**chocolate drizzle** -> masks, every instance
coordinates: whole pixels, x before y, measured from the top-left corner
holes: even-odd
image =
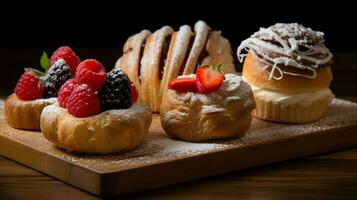
[[[324,44],[324,34],[318,31],[314,31],[310,28],[308,28],[296,23],[286,24],[282,23],[278,23],[268,28],[262,28],[240,44],[237,51],[238,57],[241,63],[247,54],[243,53],[243,52],[247,51],[253,54],[254,58],[257,59],[264,64],[263,69],[268,71],[270,73],[269,79],[281,80],[285,74],[296,76],[300,76],[312,79],[316,78],[316,71],[319,67],[326,66],[331,63],[332,55],[328,48]]]

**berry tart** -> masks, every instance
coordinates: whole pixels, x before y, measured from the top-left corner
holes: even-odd
[[[320,119],[327,109],[334,97],[333,93],[329,88],[332,78],[331,66],[332,60],[332,55],[328,48],[324,45],[324,34],[296,23],[279,23],[267,28],[262,28],[240,44],[237,53],[241,63],[245,57],[243,68],[243,77],[252,87],[257,107],[253,112],[253,115],[262,119],[279,122],[294,123],[305,123],[314,121]]]
[[[225,74],[219,70],[219,67],[213,67],[203,66],[198,69],[196,74],[182,75],[171,81],[168,87],[169,89],[163,99],[161,109],[161,122],[162,126],[167,133],[175,138],[196,142],[215,139],[234,138],[243,136],[246,131],[250,126],[252,118],[250,113],[255,107],[252,91],[250,87],[239,75],[233,74]]]
[[[52,54],[51,59],[47,58],[45,51],[41,58],[41,65],[46,71],[45,73],[33,68],[26,68],[24,74],[22,74],[15,88],[15,92],[6,99],[5,106],[5,116],[8,123],[11,127],[20,129],[39,130],[40,128],[40,116],[44,107],[56,102],[57,93],[61,86],[65,82],[73,76],[74,72],[80,61],[79,57],[76,55],[70,47],[65,46],[61,47]]]
[[[151,34],[148,30],[144,30],[130,37],[125,44],[123,50],[124,54],[117,60],[116,67],[121,67],[128,75],[140,92],[139,101],[150,107],[152,111],[159,113],[163,94],[166,94],[168,83],[179,75],[186,75],[195,73],[199,65],[216,65],[222,63],[222,71],[226,73],[233,73],[235,70],[230,42],[222,36],[221,31],[212,30],[204,21],[198,21],[194,26],[193,31],[189,25],[182,25],[176,33],[170,26],[165,26]]]
[[[138,92],[135,86],[121,69],[114,69],[106,74],[105,69],[101,63],[93,59],[87,59],[80,63],[76,71],[75,78],[71,79],[64,83],[58,93],[58,103],[45,107],[41,115],[41,129],[45,138],[60,147],[72,152],[83,153],[105,154],[118,153],[136,148],[143,140],[148,131],[152,119],[151,112],[147,107],[136,102],[138,98]]]

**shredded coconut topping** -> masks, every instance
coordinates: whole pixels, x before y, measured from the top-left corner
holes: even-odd
[[[332,55],[328,48],[324,44],[324,33],[307,28],[297,23],[278,23],[268,28],[260,28],[260,30],[256,32],[249,38],[241,42],[240,46],[238,48],[237,53],[239,61],[242,62],[247,54],[242,52],[244,50],[253,54],[254,58],[265,65],[263,70],[267,70],[272,66],[270,70],[269,81],[273,78],[276,80],[282,79],[284,74],[287,74],[295,76],[300,76],[312,79],[316,78],[316,70],[319,66],[331,63]],[[280,67],[283,65],[311,71],[309,74],[304,74],[286,71]]]

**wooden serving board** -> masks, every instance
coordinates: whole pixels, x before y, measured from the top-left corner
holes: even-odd
[[[0,154],[79,188],[100,196],[111,196],[141,191],[209,176],[251,167],[300,157],[332,151],[357,145],[357,104],[339,99],[335,99],[325,117],[316,122],[302,125],[294,125],[273,123],[254,119],[251,127],[245,136],[240,139],[208,142],[204,143],[192,143],[175,140],[167,136],[161,127],[158,115],[154,115],[152,126],[144,144],[134,151],[119,155],[112,155],[104,156],[71,154],[56,147],[43,138],[41,132],[17,130],[9,127],[4,118],[3,107],[3,101],[0,101]]]

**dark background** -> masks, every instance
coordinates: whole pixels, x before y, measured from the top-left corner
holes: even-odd
[[[39,58],[43,50],[46,50],[49,54],[59,46],[68,45],[72,47],[82,59],[89,58],[95,58],[99,60],[109,69],[113,66],[116,60],[121,54],[121,49],[127,38],[143,29],[154,31],[164,25],[170,25],[177,30],[180,25],[186,24],[193,25],[196,21],[201,19],[207,22],[213,29],[222,30],[224,36],[230,40],[234,54],[240,42],[262,27],[267,27],[278,22],[297,22],[313,29],[325,32],[326,44],[334,54],[345,52],[357,52],[357,34],[356,30],[357,12],[354,5],[342,1],[326,2],[317,2],[315,6],[312,1],[267,1],[263,3],[256,1],[203,1],[199,2],[193,1],[164,1],[160,2],[148,1],[128,1],[100,2],[101,1],[79,3],[62,1],[44,2],[37,3],[31,2],[12,2],[13,5],[5,5],[0,13],[1,20],[0,39],[0,65],[3,71],[0,75],[2,94],[11,92],[24,67],[35,67],[39,65]]]

